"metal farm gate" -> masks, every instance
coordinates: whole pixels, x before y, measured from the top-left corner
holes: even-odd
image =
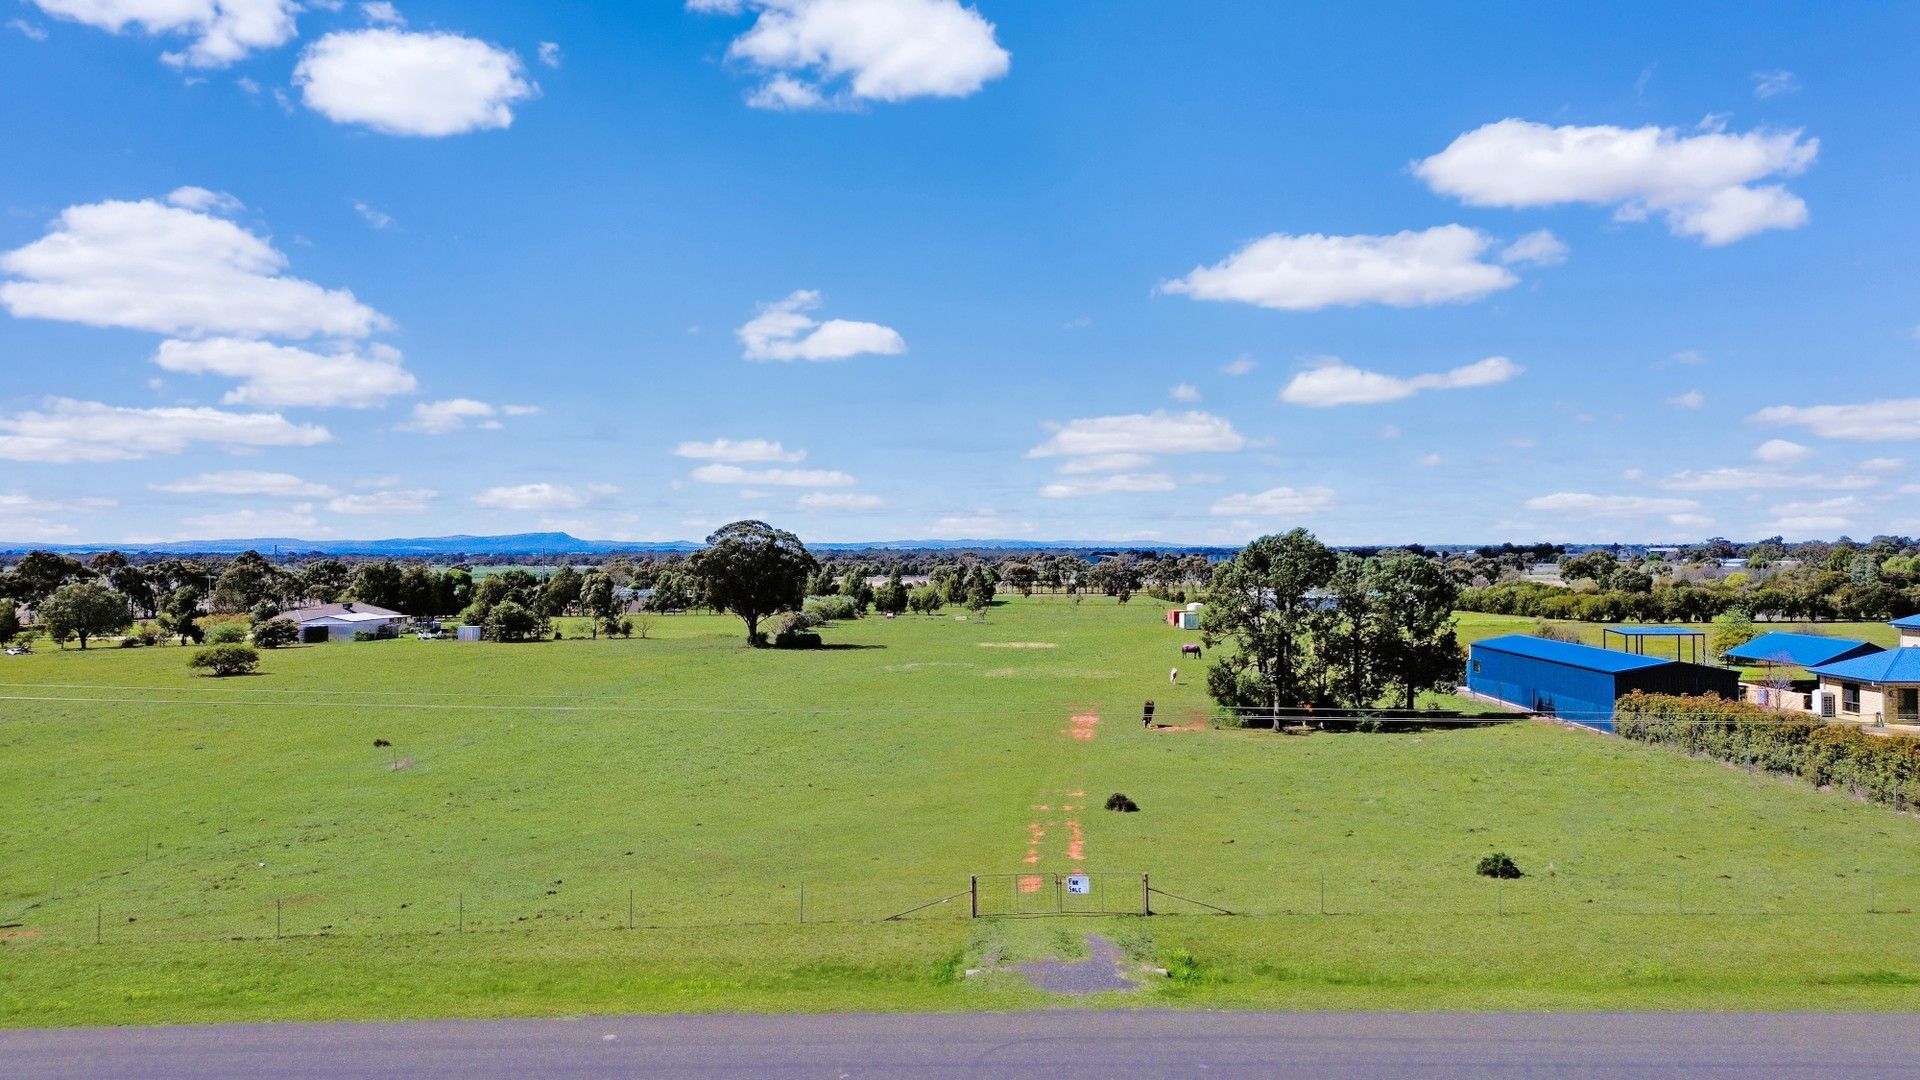
[[[1149,875],[1137,873],[1073,871],[978,875],[969,878],[970,917],[1086,915],[1146,915],[1151,913]]]

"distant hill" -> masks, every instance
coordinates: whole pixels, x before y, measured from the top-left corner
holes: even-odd
[[[440,537],[363,540],[316,540],[282,537],[106,544],[0,543],[0,554],[16,554],[34,550],[81,554],[108,550],[179,555],[233,555],[250,550],[285,556],[314,554],[404,558],[471,556],[528,556],[582,554],[692,552],[704,546],[696,541],[641,542],[584,540],[561,531],[490,536],[457,535]],[[1002,539],[971,539],[963,540],[897,540],[850,543],[809,543],[813,550],[836,552],[875,550],[1040,550],[1105,551],[1142,549],[1192,551],[1231,550],[1185,545],[1155,545],[1091,541],[1041,541]]]

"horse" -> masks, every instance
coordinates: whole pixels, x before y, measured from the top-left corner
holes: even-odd
[[[1191,656],[1198,658],[1202,657],[1203,653],[1201,645],[1193,643],[1186,643],[1181,646],[1181,653],[1182,657]]]

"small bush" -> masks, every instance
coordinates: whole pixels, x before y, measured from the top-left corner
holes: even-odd
[[[1504,853],[1497,852],[1488,855],[1479,860],[1475,872],[1480,876],[1498,879],[1518,879],[1524,875],[1512,858]]]
[[[300,628],[292,620],[281,618],[274,618],[259,624],[253,631],[253,642],[257,647],[265,649],[276,649],[297,644],[300,639]]]
[[[238,644],[215,644],[199,651],[190,659],[190,667],[197,670],[207,670],[212,677],[221,678],[254,673],[257,669],[259,658],[257,651],[250,647]]]
[[[132,636],[145,646],[154,646],[162,639],[163,633],[160,627],[151,621],[143,621],[136,626],[132,632]]]
[[[205,641],[211,645],[223,645],[242,644],[248,640],[248,631],[245,623],[233,622],[219,622],[206,626]]]
[[[1115,792],[1106,800],[1105,809],[1109,811],[1128,813],[1138,812],[1140,808],[1136,802],[1124,794]]]
[[[838,595],[809,597],[804,603],[804,612],[820,622],[849,621],[858,618],[859,612],[855,601],[850,597]]]
[[[774,647],[784,649],[804,649],[819,648],[822,644],[821,636],[813,630],[822,621],[807,611],[791,613],[784,617],[773,641]]]

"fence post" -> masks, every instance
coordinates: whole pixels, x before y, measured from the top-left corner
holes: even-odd
[[[1150,879],[1148,873],[1142,873],[1142,916],[1151,916],[1150,894],[1151,895]]]
[[[978,875],[970,875],[969,883],[970,919],[977,919],[979,915]]]
[[[627,928],[630,931],[634,929],[635,922],[634,911],[634,891],[630,886],[629,893]]]
[[[1326,876],[1324,872],[1320,876],[1319,903],[1320,915],[1327,915],[1326,894]]]

